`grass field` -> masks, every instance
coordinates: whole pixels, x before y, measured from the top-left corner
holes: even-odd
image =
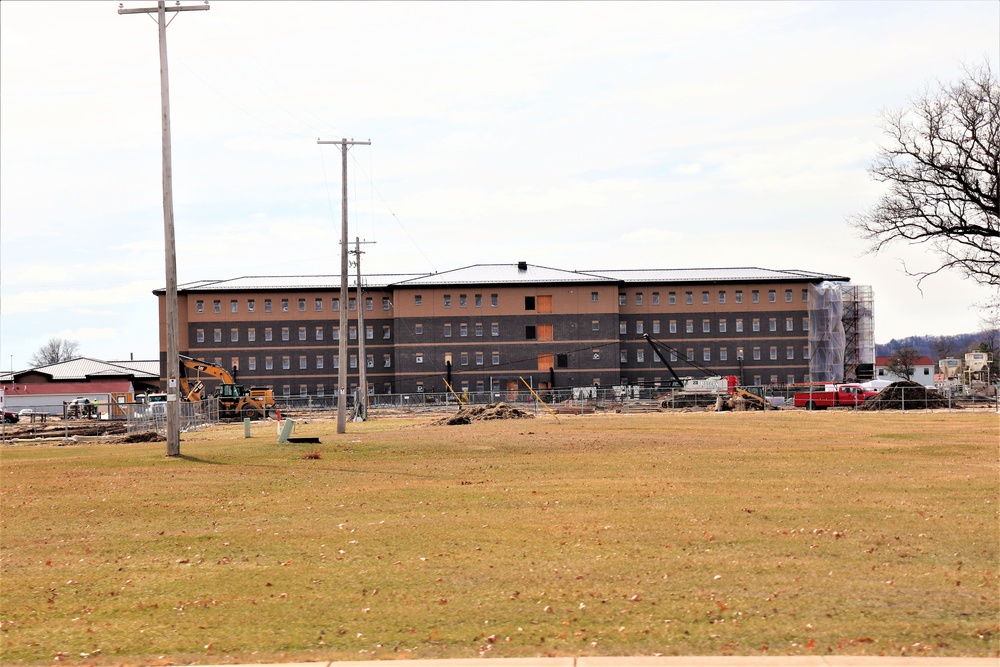
[[[274,424],[254,424],[254,437],[244,440],[241,424],[182,436],[181,458],[166,458],[164,443],[124,445],[18,446],[0,447],[0,664],[158,664],[543,655],[771,655],[816,654],[1000,656],[998,416],[991,413],[834,413],[777,412],[585,416],[438,426],[424,420],[385,419],[350,425],[339,437],[334,422],[298,424],[296,434],[321,436],[323,445],[277,445]]]

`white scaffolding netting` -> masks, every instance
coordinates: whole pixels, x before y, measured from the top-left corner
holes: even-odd
[[[843,301],[840,283],[824,282],[817,285],[811,285],[809,289],[809,337],[810,363],[810,381],[836,383],[844,380],[844,367],[845,333],[843,322]]]

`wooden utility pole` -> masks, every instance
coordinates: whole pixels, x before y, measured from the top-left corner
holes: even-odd
[[[318,144],[328,144],[339,145],[342,155],[342,214],[341,237],[341,281],[340,296],[341,304],[339,325],[340,329],[340,337],[338,350],[339,360],[339,366],[337,396],[338,402],[338,420],[337,431],[339,435],[346,432],[347,363],[348,305],[349,301],[348,284],[348,247],[347,168],[347,153],[351,145],[370,145],[371,141],[361,141],[349,140],[345,138],[338,141],[325,141],[317,139]]]
[[[159,0],[156,8],[125,9],[120,4],[118,14],[157,13],[159,44],[162,135],[162,175],[166,282],[167,402],[166,406],[167,428],[167,456],[180,456],[180,407],[178,397],[179,351],[176,259],[172,189],[172,175],[168,64],[166,38],[166,12],[209,10],[209,5],[179,6],[165,7],[165,0]]]
[[[357,408],[358,417],[366,421],[368,408],[366,349],[366,333],[364,321],[364,303],[361,267],[361,254],[360,245],[375,242],[361,242],[357,236],[355,250],[350,252],[356,256],[355,262],[357,271],[356,276],[356,283],[358,310],[358,330],[359,342],[358,346],[359,366],[359,387],[361,391]]]

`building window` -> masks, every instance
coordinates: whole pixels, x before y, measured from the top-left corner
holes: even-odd
[[[452,337],[452,325],[449,323],[445,323],[443,326],[443,337]]]
[[[743,319],[738,317],[735,321],[735,330],[737,333],[741,333],[744,331],[743,324]]]
[[[307,332],[306,327],[299,327],[298,332],[298,340],[303,341],[307,340]]]
[[[688,333],[694,333],[694,329],[693,320],[688,319],[690,320],[686,320],[685,328],[685,332]]]
[[[719,360],[722,361],[727,361],[728,359],[728,349],[724,347],[723,347],[719,349]]]
[[[769,318],[769,331],[774,332],[778,331],[777,330],[777,325],[776,318]]]
[[[325,394],[325,388],[323,384],[317,384],[316,389],[316,396],[319,397],[323,397]]]
[[[533,325],[526,325],[525,328],[525,340],[536,340],[537,336],[536,331],[536,327]]]
[[[769,290],[768,295],[768,300],[771,304],[776,302],[776,290],[771,289],[773,290]]]
[[[686,361],[690,362],[694,360],[694,349],[692,348],[687,348],[686,351]]]
[[[386,369],[387,368],[391,367],[391,355],[389,354],[384,354],[383,357],[383,365]]]
[[[794,329],[793,325],[794,319],[790,317],[786,318],[785,326],[785,330],[789,332],[793,331]]]
[[[624,364],[627,363],[628,359],[627,350],[622,349],[621,351],[620,349],[620,363]]]
[[[249,371],[256,371],[256,357],[252,356],[247,359],[247,367]]]
[[[703,361],[707,361],[705,362],[711,361],[711,349],[708,347],[704,347],[703,350]]]
[[[685,293],[685,302],[688,306],[693,304],[693,293],[689,291]]]
[[[534,296],[524,296],[525,310],[528,311],[534,311],[536,308],[536,300]]]
[[[710,303],[710,299],[709,292],[707,291],[703,291],[702,294],[702,304],[708,304]]]
[[[366,326],[365,336],[366,340],[373,340],[374,338],[374,327],[372,326]]]
[[[809,293],[807,288],[803,288],[801,293],[802,295],[802,299],[801,297],[802,302],[808,302],[809,298]]]
[[[476,323],[475,326],[475,335],[478,337],[482,337],[484,332],[483,325],[482,323]]]
[[[371,297],[366,297],[365,300],[365,310],[368,311],[372,311],[373,309],[373,298]]]
[[[231,303],[231,313],[238,313],[238,301],[232,298]]]
[[[217,328],[213,330],[213,341],[218,343],[222,341],[222,336],[221,329]]]
[[[672,350],[670,352],[669,358],[670,356],[670,361],[675,362],[678,360],[677,354],[676,351]]]
[[[495,322],[491,324],[491,335],[495,337],[499,336],[499,324]]]
[[[718,300],[719,304],[725,304],[726,302],[726,293],[723,289],[718,292]]]
[[[791,360],[795,359],[794,358],[794,347],[792,346],[787,346],[786,349],[786,359]]]
[[[357,338],[357,327],[353,325],[349,327],[349,340],[356,340]]]
[[[333,369],[335,370],[339,369],[340,365],[339,356],[334,354],[333,359]]]
[[[727,319],[720,319],[718,322],[718,329],[719,333],[727,333]]]
[[[334,325],[332,329],[332,340],[337,341],[339,341],[340,337],[340,332],[339,325]]]
[[[793,291],[790,289],[786,289],[785,292],[785,301],[789,303],[793,301]]]
[[[421,306],[422,304],[422,295],[414,295],[414,305],[417,306]]]
[[[778,357],[777,348],[776,346],[771,346],[769,349],[769,356],[771,360],[777,360]]]
[[[620,293],[619,296],[619,305],[624,307],[627,303],[627,295],[624,293]]]
[[[463,366],[467,366],[469,363],[469,357],[468,352],[461,352],[460,355],[460,364]]]
[[[307,357],[303,355],[299,356],[299,369],[303,370],[308,368],[307,367]]]
[[[644,362],[644,351],[642,348],[638,348],[636,354],[636,358],[637,362],[642,363]]]
[[[390,339],[391,337],[391,329],[389,325],[383,325],[383,339]]]
[[[462,308],[466,308],[467,306],[467,295],[463,294],[459,294],[459,307]]]
[[[809,318],[807,317],[803,317],[802,320],[802,331],[807,332],[809,331]]]
[[[357,299],[354,297],[349,297],[348,302],[349,312],[353,312],[357,310]]]
[[[752,303],[759,303],[760,298],[759,291],[760,290],[752,290],[751,295],[751,299]]]
[[[249,327],[247,334],[247,338],[249,342],[255,342],[256,338],[256,329],[252,327],[250,329]]]
[[[620,321],[619,326],[619,332],[622,336],[623,335],[627,334],[627,322],[623,320],[624,321]]]
[[[320,312],[323,311],[323,299],[321,298],[315,298],[314,303],[314,308],[316,312]]]
[[[482,294],[475,294],[474,297],[474,305],[477,309],[482,307]]]
[[[331,301],[331,310],[335,312],[339,312],[340,308],[340,302],[339,298],[332,298]]]
[[[710,320],[706,319],[704,319],[702,325],[702,332],[705,333],[710,333]]]
[[[273,370],[273,358],[269,356],[268,356],[266,357],[265,358],[265,369],[268,370]]]
[[[231,328],[231,342],[238,342],[239,340],[239,330],[236,328]]]
[[[484,365],[484,353],[478,350],[475,354],[475,363],[478,367]]]
[[[753,318],[752,323],[752,331],[757,332],[761,331],[760,330],[760,319],[758,318]]]
[[[265,299],[264,302],[264,310],[267,314],[268,313],[272,312],[272,304],[271,299]]]
[[[386,311],[390,310],[390,298],[388,297],[382,297],[382,310]]]
[[[652,325],[652,333],[657,334],[661,333],[660,332],[660,321],[658,320],[653,320]]]
[[[447,294],[443,295],[443,307],[446,308],[450,308],[451,306],[451,295]]]
[[[460,333],[460,337],[467,337],[468,335],[468,324],[466,323],[461,323],[459,329]]]
[[[640,335],[644,333],[644,324],[642,320],[640,320],[636,322],[636,327],[635,327],[637,336],[638,335]]]
[[[281,336],[281,340],[284,341],[289,341],[290,339],[290,332],[288,327],[283,327],[282,329]]]
[[[199,313],[203,313],[204,311],[204,304],[203,300],[197,300],[196,303],[196,312]]]
[[[499,365],[500,361],[500,355],[499,351],[493,351],[491,355],[491,360],[493,365]]]
[[[308,392],[307,385],[305,384],[300,384],[299,391],[299,393],[300,397],[304,397],[308,396]]]
[[[739,304],[743,303],[743,291],[741,290],[736,290],[735,293],[735,303]]]
[[[414,334],[417,335],[422,335],[423,331],[423,328],[422,323],[415,323],[414,326]]]
[[[366,367],[369,368],[375,368],[374,355],[369,354],[367,355],[366,356]]]
[[[494,293],[495,294],[491,294],[491,306],[494,307],[498,307],[498,294]]]
[[[317,326],[315,329],[315,340],[322,341],[324,337],[324,328],[321,326]]]
[[[255,300],[253,299],[248,299],[247,302],[247,308],[248,312],[254,312],[255,310]]]
[[[652,292],[652,305],[657,306],[660,304],[660,299],[659,292]]]
[[[591,301],[594,302],[598,302],[599,300],[599,292],[595,291],[591,291]]]
[[[674,292],[669,292],[668,297],[668,304],[671,305],[675,305],[676,303],[676,293]]]
[[[418,364],[422,364],[424,360],[424,356],[422,352],[417,352],[415,355],[415,363]]]
[[[358,367],[358,356],[356,355],[350,355],[349,360],[349,367],[353,369]]]
[[[592,352],[592,358],[595,360],[600,360],[600,349],[593,349]]]
[[[637,306],[642,306],[643,304],[643,293],[638,291],[635,295],[635,302]]]
[[[290,357],[288,356],[283,356],[282,359],[282,369],[285,370],[289,370],[290,368]]]
[[[316,369],[323,369],[324,367],[324,359],[323,355],[317,355],[315,359]]]
[[[753,350],[753,358],[756,362],[757,361],[761,360],[761,352],[760,347],[754,347]]]
[[[802,359],[804,360],[808,360],[810,359],[810,355],[808,346],[804,346],[802,350]]]
[[[197,330],[196,331],[196,342],[200,343],[204,343],[205,341],[205,336],[204,331],[203,329],[199,329]]]
[[[670,320],[669,323],[669,333],[674,334],[678,333],[677,332],[677,325],[676,320]]]
[[[281,311],[284,312],[288,312],[289,310],[289,301],[287,298],[283,298],[282,300],[281,298]]]
[[[273,339],[273,333],[271,328],[270,327],[266,327],[264,331],[264,340],[268,342],[272,341]]]

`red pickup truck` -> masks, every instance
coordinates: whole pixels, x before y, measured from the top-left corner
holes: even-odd
[[[868,399],[877,395],[877,391],[868,389],[857,384],[842,384],[836,386],[831,390],[825,390],[796,393],[794,397],[794,406],[799,407],[804,407],[810,410],[815,410],[839,406],[856,406]]]

